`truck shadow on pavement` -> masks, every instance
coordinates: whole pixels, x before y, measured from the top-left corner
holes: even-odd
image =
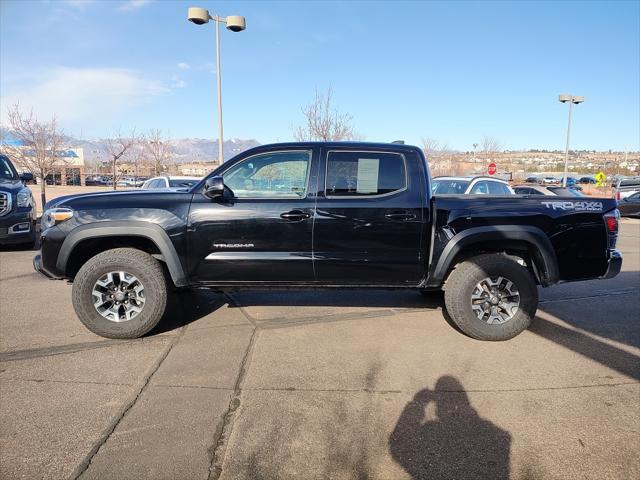
[[[172,331],[190,324],[208,315],[225,306],[228,302],[224,295],[218,293],[199,290],[184,290],[186,291],[172,292],[168,295],[167,302],[167,307],[163,316],[159,323],[149,332],[144,336],[154,336]]]
[[[505,431],[486,419],[481,418],[471,404],[462,384],[454,376],[443,376],[438,379],[434,390],[424,389],[415,394],[414,398],[405,406],[389,439],[389,450],[394,460],[414,479],[469,478],[508,479],[510,474],[510,453],[512,438],[509,432]]]

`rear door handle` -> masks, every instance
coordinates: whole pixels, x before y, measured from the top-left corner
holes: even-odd
[[[310,218],[310,214],[301,210],[299,210],[295,209],[281,214],[280,217],[287,220],[296,221],[302,220]]]
[[[395,221],[405,221],[412,220],[416,218],[415,214],[409,213],[411,212],[404,210],[400,210],[402,211],[393,211],[389,213],[385,214],[385,218]]]

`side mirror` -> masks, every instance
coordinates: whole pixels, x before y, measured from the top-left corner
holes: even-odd
[[[222,197],[225,189],[223,179],[221,176],[215,176],[207,179],[205,183],[205,189],[203,193],[208,198],[213,199],[217,199]]]
[[[28,172],[25,172],[21,174],[20,173],[19,177],[23,184],[24,182],[25,186],[27,184],[33,182],[34,178],[32,173]]]

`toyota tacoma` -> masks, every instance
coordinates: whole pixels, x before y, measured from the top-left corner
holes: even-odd
[[[615,200],[568,197],[432,195],[428,165],[420,148],[399,144],[323,142],[264,145],[239,154],[188,189],[132,191],[65,196],[48,203],[41,223],[41,253],[34,258],[34,268],[50,278],[71,280],[73,305],[82,324],[99,335],[112,338],[134,338],[145,334],[159,322],[166,307],[168,289],[190,287],[229,291],[241,289],[340,288],[412,289],[418,292],[443,289],[446,309],[454,323],[467,335],[482,340],[507,340],[526,329],[534,317],[538,302],[538,288],[564,282],[613,277],[621,270],[622,256],[615,250],[619,218]]]

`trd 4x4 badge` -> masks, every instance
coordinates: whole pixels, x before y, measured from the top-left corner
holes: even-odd
[[[562,210],[566,211],[570,210],[577,211],[602,211],[603,207],[602,202],[588,201],[571,202],[569,201],[543,201],[542,204],[547,208],[555,210]]]

